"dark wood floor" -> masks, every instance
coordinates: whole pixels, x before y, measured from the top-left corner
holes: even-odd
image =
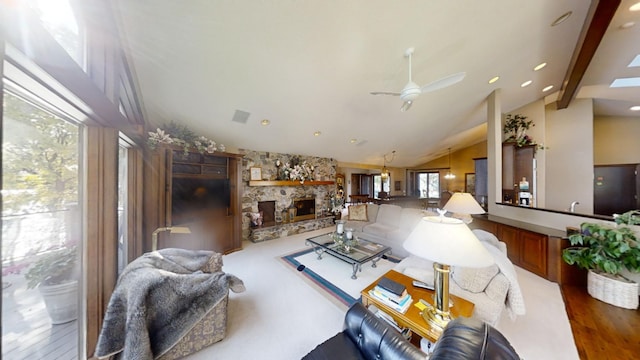
[[[640,310],[628,310],[604,303],[590,296],[587,292],[586,286],[578,286],[562,285],[561,289],[580,359],[585,360],[618,359],[640,359]]]

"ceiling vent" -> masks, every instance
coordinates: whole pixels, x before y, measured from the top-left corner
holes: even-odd
[[[232,119],[232,121],[244,124],[246,124],[251,113],[240,110],[236,110]]]

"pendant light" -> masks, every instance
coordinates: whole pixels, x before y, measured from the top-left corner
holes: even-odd
[[[383,167],[381,171],[381,176],[382,182],[386,182],[389,177],[389,171],[386,167],[386,154],[384,154],[383,157]],[[392,157],[390,161],[388,162],[392,162],[394,159],[396,150],[392,151]]]
[[[449,148],[448,151],[449,152],[448,157],[448,170],[444,177],[445,179],[450,180],[454,179],[455,177],[455,176],[451,171],[451,148]]]

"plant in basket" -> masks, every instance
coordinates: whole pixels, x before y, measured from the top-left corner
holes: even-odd
[[[614,305],[629,308],[638,308],[638,284],[622,276],[620,272],[624,269],[634,272],[640,272],[640,244],[638,230],[626,225],[635,225],[640,224],[640,211],[634,210],[615,216],[616,225],[612,226],[604,224],[588,223],[581,224],[580,233],[569,236],[571,246],[563,250],[562,258],[568,265],[576,265],[581,268],[588,270],[588,285],[590,295]],[[617,282],[605,284],[606,290],[597,289],[597,282],[605,282],[609,280]],[[623,293],[615,293],[616,288],[621,288],[627,295]]]

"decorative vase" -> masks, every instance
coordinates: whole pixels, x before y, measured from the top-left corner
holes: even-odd
[[[293,223],[296,216],[297,210],[292,204],[292,206],[288,208],[289,221]]]
[[[78,282],[75,280],[55,285],[39,286],[39,290],[43,298],[48,313],[51,319],[51,324],[61,324],[75,320],[77,316]]]

